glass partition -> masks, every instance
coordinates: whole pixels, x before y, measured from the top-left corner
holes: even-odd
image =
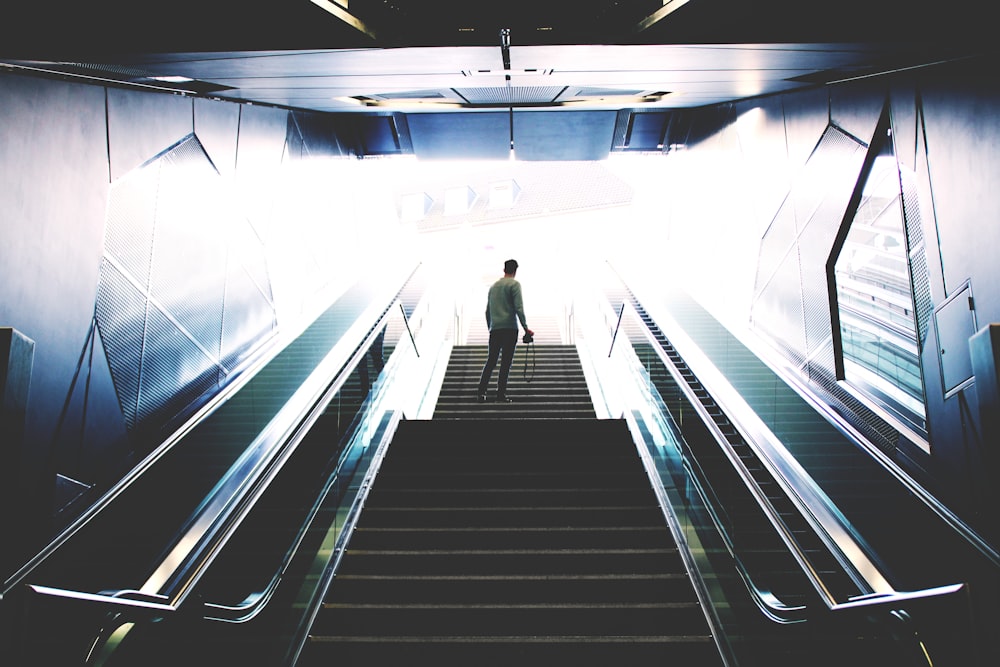
[[[909,241],[904,224],[900,171],[890,141],[885,141],[868,174],[861,200],[835,264],[836,292],[845,380],[865,392],[920,434],[926,434],[924,395],[910,265]]]

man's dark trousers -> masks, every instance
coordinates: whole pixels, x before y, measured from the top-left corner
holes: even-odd
[[[487,390],[491,375],[499,359],[500,361],[497,395],[501,397],[505,396],[511,367],[513,363],[514,350],[517,340],[517,329],[497,329],[490,331],[488,357],[479,382],[479,395],[485,395]]]

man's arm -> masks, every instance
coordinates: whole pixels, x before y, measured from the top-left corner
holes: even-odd
[[[527,332],[532,332],[527,327],[523,304],[522,292],[520,283],[515,283],[512,291],[514,311],[523,329]]]

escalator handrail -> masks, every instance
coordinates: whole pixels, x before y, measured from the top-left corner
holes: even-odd
[[[285,576],[287,569],[304,538],[310,523],[320,510],[319,504],[326,492],[341,474],[347,454],[346,450],[338,462],[323,492],[311,509],[286,553],[281,565],[264,587],[245,596],[241,604],[231,605],[207,601],[203,603],[208,612],[205,619],[226,622],[245,622],[257,615],[266,605]],[[329,403],[340,392],[344,384],[360,363],[364,362],[365,356],[372,343],[386,325],[391,316],[391,311],[398,306],[401,312],[416,353],[417,349],[402,302],[397,299],[373,328],[363,343],[359,346],[343,371],[314,406],[309,415],[291,437],[295,442],[289,442],[294,447],[308,432]]]
[[[360,483],[357,494],[344,517],[339,537],[326,558],[316,585],[312,586],[310,599],[304,602],[304,611],[300,617],[300,622],[289,645],[288,659],[285,664],[295,664],[308,639],[309,631],[316,620],[333,579],[346,552],[347,544],[353,532],[367,499],[402,416],[400,411],[394,410],[384,413],[380,427],[381,437],[375,442],[373,455]]]
[[[848,421],[825,401],[816,395],[815,389],[807,385],[794,373],[774,360],[774,352],[755,342],[740,340],[743,344],[769,368],[781,380],[792,387],[798,395],[851,443],[869,453],[876,462],[909,492],[917,498],[983,556],[987,558],[994,567],[1000,567],[1000,552],[967,523],[960,518],[918,482],[904,472],[880,449],[872,444]]]
[[[698,463],[685,460],[683,464],[689,475],[690,482],[701,499],[717,531],[724,541],[736,567],[753,600],[763,614],[775,622],[787,624],[807,621],[808,609],[806,605],[791,605],[784,602],[772,591],[756,583],[754,574],[746,567],[744,559],[740,558],[730,535],[715,509],[718,502],[713,494],[706,490],[700,481],[705,473],[695,473],[690,467]],[[681,438],[678,428],[676,437]],[[671,428],[676,428],[676,424],[671,424]]]
[[[678,372],[672,361],[662,349],[647,327],[643,326],[642,330],[663,362],[744,480],[752,487],[751,492],[769,519],[773,517],[778,524],[779,537],[789,545],[792,555],[802,568],[803,572],[830,611],[848,610],[864,606],[896,604],[903,601],[955,594],[966,589],[964,582],[914,591],[895,591],[870,557],[863,552],[864,546],[853,537],[850,530],[829,499],[811,483],[811,478],[787,455],[780,457],[780,467],[775,464],[756,438],[766,437],[769,432],[761,423],[756,430],[755,437],[749,437],[745,422],[734,420],[733,424],[765,464],[778,469],[771,471],[779,483],[785,481],[791,485],[790,494],[793,500],[801,499],[800,494],[812,496],[814,501],[799,508],[829,548],[831,538],[835,547],[832,551],[842,565],[847,563],[847,572],[852,578],[859,577],[870,593],[845,602],[839,602],[830,595],[820,576],[811,565],[780,517],[740,463],[738,457],[707,411]],[[733,396],[728,403],[718,400],[719,386],[729,386],[723,381],[712,383],[714,397],[727,414],[731,414]],[[782,450],[768,440],[769,449],[780,455]],[[692,350],[685,355],[698,354]],[[698,377],[704,382],[704,373]],[[793,476],[801,470],[801,476]]]
[[[155,465],[167,452],[241,390],[254,376],[280,353],[283,346],[272,337],[266,349],[234,373],[234,379],[229,382],[170,434],[141,461],[116,482],[98,500],[85,510],[26,563],[7,579],[0,590],[0,600],[13,589],[22,583],[36,568],[89,523],[93,517],[109,505],[147,471]]]
[[[665,354],[647,329],[643,326],[643,333],[647,336],[658,356],[675,379],[679,387],[739,476],[757,504],[810,582],[822,599],[830,601],[831,595],[795,538],[792,532],[744,466],[740,465],[738,456],[733,450],[726,437],[689,386],[683,381],[672,362]],[[760,585],[755,583],[755,578],[745,566],[738,554],[734,552],[733,556],[755,602],[771,619],[789,623],[802,620],[802,610],[795,606],[786,604],[767,592]],[[712,518],[728,544],[733,544],[718,517],[712,511]],[[622,310],[632,307],[626,303]],[[705,493],[699,486],[699,492]]]
[[[316,407],[324,397],[332,397],[346,381],[366,350],[363,343],[356,344],[346,363],[335,353],[336,347],[323,359],[248,449],[266,452],[259,462],[250,469],[245,477],[237,476],[236,489],[229,500],[224,498],[204,510],[205,520],[195,521],[192,529],[174,543],[178,546],[168,554],[140,590],[168,595],[179,606],[190,593],[209,565],[298,444],[321,413]],[[379,311],[377,323],[383,322],[387,314],[398,302],[401,287],[396,290],[391,303]],[[365,327],[364,341],[378,329],[360,320],[354,324]],[[403,280],[403,287],[419,269],[419,265]],[[197,540],[188,539],[193,533]]]
[[[402,303],[398,302],[399,307],[402,315],[404,324],[414,349],[416,356],[419,357],[419,350],[412,330],[410,326],[409,319],[406,314],[405,309]],[[380,324],[379,329],[382,328]]]
[[[107,605],[118,610],[125,610],[145,612],[147,616],[158,617],[176,612],[179,608],[168,601],[165,597],[148,595],[131,589],[116,591],[112,593],[96,594],[28,583],[27,587],[36,595],[55,598],[62,598],[82,602]]]
[[[168,615],[180,611],[196,579],[186,589],[185,594],[176,596],[152,593],[143,590],[123,589],[95,594],[87,592],[29,583],[28,588],[36,595],[70,600],[107,606],[134,614],[158,616]],[[205,603],[205,607],[214,611],[216,616],[210,620],[248,620],[258,613],[262,605],[270,598],[280,573],[263,590],[247,596],[242,605],[225,605]],[[235,519],[225,532],[225,536],[217,534],[216,547],[221,548],[229,534],[239,526],[240,521],[252,506],[252,502],[267,485],[268,478],[257,480],[264,483],[257,484],[252,498],[247,497],[239,517],[232,516],[239,510],[234,510],[226,516]],[[331,383],[329,394],[324,391],[324,397],[336,395],[365,354],[366,349],[362,344],[360,354],[356,354]],[[182,562],[176,566],[176,570],[196,569],[199,580],[206,570],[202,566],[211,558],[203,558],[193,562]],[[323,410],[319,409],[306,417],[290,438],[300,438]],[[270,470],[272,474],[280,468],[280,462],[272,461],[279,464]],[[213,550],[212,559],[218,550]]]
[[[299,444],[360,364],[365,363],[365,358],[375,339],[384,332],[395,309],[399,309],[415,354],[419,356],[416,340],[405,307],[400,297],[415,273],[416,268],[398,292],[395,299],[383,312],[379,319],[320,397],[302,410],[303,418],[282,446],[286,455]],[[249,621],[264,609],[285,577],[287,570],[304,538],[312,519],[319,513],[321,500],[343,470],[348,452],[344,451],[336,465],[321,495],[314,504],[285,554],[281,564],[263,587],[246,595],[239,604],[227,604],[208,601],[202,601],[206,620],[236,623]],[[281,466],[276,464],[271,475],[259,485],[262,492]],[[414,314],[427,307],[427,302],[422,298],[414,310]],[[252,506],[255,497],[249,499],[241,520]],[[239,520],[232,525],[230,532],[235,531],[239,525]],[[225,539],[216,545],[218,549],[224,548]],[[207,561],[215,557],[209,555]]]
[[[368,348],[388,319],[390,310],[400,302],[396,301],[385,313],[363,342],[322,394],[305,412],[304,416],[291,433],[284,439],[280,458],[271,462],[269,469],[257,483],[255,491],[243,498],[243,507],[232,517],[233,521],[225,532],[224,538],[236,531],[259,497],[279,473],[286,460],[302,441],[324,412],[328,404],[341,390],[358,365],[364,361]],[[290,560],[305,534],[305,530],[301,528],[278,570],[274,572],[265,586],[244,596],[240,604],[232,605],[204,602],[205,609],[214,612],[206,616],[214,620],[237,622],[250,620],[266,606],[284,575]],[[204,560],[210,563],[225,546],[225,539],[215,541]],[[194,586],[203,573],[199,572],[197,578],[189,585]],[[311,511],[310,518],[319,510],[314,506]]]
[[[198,411],[120,481],[93,506],[86,511],[7,582],[4,592],[8,592],[23,581],[41,562],[57,551],[59,547],[86,525],[94,515],[112,502],[160,458],[248,383],[259,370],[275,359],[281,349],[275,349],[259,358],[215,398]],[[198,549],[190,547],[187,558],[177,558],[177,554],[168,554],[147,582],[138,592],[144,596],[155,596],[169,601],[165,608],[158,602],[148,604],[162,612],[180,608],[190,591],[193,584],[210,561],[197,556],[213,543],[224,543],[230,533],[221,529],[236,529],[229,513],[240,507],[238,502],[230,501],[217,508],[218,516],[207,517],[205,522],[192,529],[203,532]],[[35,584],[31,589],[37,594],[96,602],[121,603],[117,592],[96,594]],[[257,487],[250,481],[267,472],[270,466],[259,465],[246,470],[246,477],[238,480],[239,492],[232,497],[243,498]],[[342,364],[334,364],[332,354],[316,367],[320,368],[329,360],[332,366],[313,373],[310,377],[335,375],[334,382],[344,383],[352,369],[345,369]],[[168,595],[160,590],[166,581],[176,580],[181,571],[192,571],[196,577],[178,586]],[[248,449],[267,450],[260,445],[277,437],[269,424]],[[144,606],[142,599],[132,599],[128,604],[132,609]],[[404,286],[420,268],[419,264],[401,281]],[[379,320],[395,304],[395,299],[391,305],[383,309]],[[289,403],[304,400],[293,398]],[[179,538],[176,543],[186,542]]]
[[[625,313],[625,308],[623,303],[623,307],[618,311],[616,323],[611,338],[611,342],[609,348],[608,357],[610,358],[614,352],[614,348],[621,325],[623,317]]]

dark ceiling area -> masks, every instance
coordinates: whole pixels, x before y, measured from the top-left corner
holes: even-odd
[[[166,3],[138,3],[133,0],[90,0],[86,2],[24,3],[6,11],[0,30],[0,58],[54,58],[150,52],[371,48],[426,46],[485,46],[497,44],[500,29],[510,29],[512,45],[587,44],[727,44],[834,42],[903,42],[955,48],[992,44],[993,25],[987,3],[970,0],[952,0],[946,3],[923,0],[842,0],[831,2],[798,0],[506,0],[500,3],[470,0],[176,0]]]
[[[458,0],[176,0],[166,3],[137,3],[132,0],[91,0],[87,2],[25,3],[0,21],[0,73],[20,73],[321,113],[387,115],[484,111],[489,117],[462,120],[476,138],[490,127],[508,152],[517,129],[572,127],[567,116],[556,122],[545,112],[581,111],[599,127],[601,145],[612,145],[611,131],[628,139],[609,118],[630,113],[626,132],[651,124],[663,141],[665,123],[676,113],[919,68],[993,53],[992,20],[984,3],[962,0],[944,3],[921,0],[844,0],[824,3],[801,0],[512,0],[494,3]],[[431,119],[410,118],[417,139],[425,125],[444,131]],[[395,151],[406,119],[392,121]],[[983,81],[995,80],[995,67],[984,67]],[[640,116],[655,111],[659,118]]]

